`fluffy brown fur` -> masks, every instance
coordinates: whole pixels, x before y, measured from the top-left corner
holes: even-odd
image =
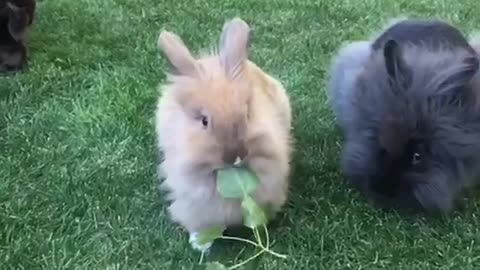
[[[242,159],[260,178],[260,186],[254,197],[260,205],[271,207],[275,211],[279,211],[287,199],[290,152],[291,107],[286,92],[281,83],[267,74],[247,59],[250,30],[245,22],[238,18],[225,24],[218,53],[194,58],[179,37],[170,32],[163,31],[159,37],[159,46],[174,69],[169,76],[169,83],[162,87],[162,95],[159,101],[156,116],[156,126],[159,148],[165,158],[160,168],[166,173],[166,178],[162,185],[169,193],[170,206],[168,210],[174,220],[193,233],[213,225],[238,225],[242,223],[242,211],[238,200],[226,200],[220,197],[216,190],[216,170],[224,166],[233,164],[237,159]]]
[[[27,57],[27,50],[25,44],[26,32],[28,28],[33,22],[36,5],[36,0],[0,0],[0,73],[13,72],[20,70],[25,65]]]

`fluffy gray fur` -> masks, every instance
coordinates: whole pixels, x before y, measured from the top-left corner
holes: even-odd
[[[346,178],[356,187],[384,206],[394,206],[433,211],[448,212],[452,210],[461,191],[472,184],[472,179],[478,176],[480,160],[480,114],[478,110],[476,93],[480,86],[478,79],[479,59],[468,43],[455,28],[442,22],[403,20],[385,30],[377,40],[354,42],[342,48],[336,57],[331,70],[329,99],[338,124],[344,134],[344,144],[342,152],[342,171]]]

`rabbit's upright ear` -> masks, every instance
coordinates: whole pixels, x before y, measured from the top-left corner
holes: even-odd
[[[391,39],[384,44],[383,53],[385,61],[385,66],[388,74],[393,81],[403,86],[408,82],[409,75],[408,73],[409,71],[403,57],[403,52],[401,48],[395,40]]]
[[[166,31],[162,31],[159,36],[158,41],[158,45],[159,49],[163,52],[171,65],[174,69],[174,73],[182,75],[190,76],[195,77],[198,73],[198,67],[196,61],[186,46],[183,42],[180,37],[173,33]]]
[[[250,36],[250,28],[246,22],[239,18],[235,18],[225,24],[223,30],[220,41],[220,49],[219,51],[220,61],[223,68],[228,77],[233,80],[239,76],[243,71],[244,65],[248,57],[248,51]]]
[[[9,19],[8,20],[8,28],[9,32],[13,39],[19,42],[24,39],[26,30],[30,19],[27,12],[25,8],[18,7],[11,3],[7,1],[6,6],[8,10]]]

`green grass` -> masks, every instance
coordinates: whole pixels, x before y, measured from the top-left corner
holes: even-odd
[[[296,149],[293,165],[292,186],[289,204],[270,231],[276,242],[273,249],[289,256],[286,261],[267,256],[259,262],[259,269],[476,269],[480,266],[480,199],[469,196],[465,209],[444,220],[433,220],[422,217],[408,218],[394,212],[386,213],[372,207],[362,196],[348,188],[339,171],[339,136],[326,103],[325,90],[329,60],[343,41],[368,36],[391,16],[406,15],[446,18],[468,32],[480,24],[477,0],[321,0],[241,0],[158,0],[45,0],[39,2],[37,22],[29,38],[30,57],[29,68],[18,76],[0,78],[0,265],[2,270],[19,269],[198,269],[199,254],[191,250],[186,234],[168,220],[156,176],[157,157],[152,120],[157,96],[157,85],[165,79],[166,63],[157,50],[156,41],[161,27],[179,33],[191,48],[198,49],[215,44],[225,19],[238,15],[250,23],[254,30],[251,58],[266,70],[281,79],[288,89],[294,110]],[[240,244],[221,242],[215,245],[207,259],[232,264],[239,252],[243,258],[254,251]]]

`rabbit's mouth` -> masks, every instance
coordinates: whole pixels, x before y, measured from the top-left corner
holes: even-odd
[[[233,164],[234,165],[236,166],[240,166],[242,164],[243,160],[238,156],[237,156]]]
[[[373,199],[373,202],[380,206],[387,208],[395,208],[402,209],[419,210],[423,208],[415,196],[413,190],[406,188],[402,189],[394,190],[389,190],[388,192],[375,190],[371,189],[367,190],[367,194]]]
[[[243,166],[246,162],[246,160],[241,158],[238,156],[230,162],[224,162],[220,164],[219,165],[214,167],[214,171],[217,171],[226,167],[239,167]]]
[[[245,165],[246,161],[245,159],[241,159],[238,155],[233,163],[225,163],[221,165],[217,166],[213,169],[213,175],[216,180],[218,173],[218,171],[224,169],[228,167],[242,167]]]
[[[395,199],[402,196],[403,194],[411,192],[411,186],[407,183],[400,181],[402,180],[396,179],[389,179],[394,181],[385,181],[385,179],[381,180],[370,184],[370,189],[372,192],[377,194],[385,198]]]

